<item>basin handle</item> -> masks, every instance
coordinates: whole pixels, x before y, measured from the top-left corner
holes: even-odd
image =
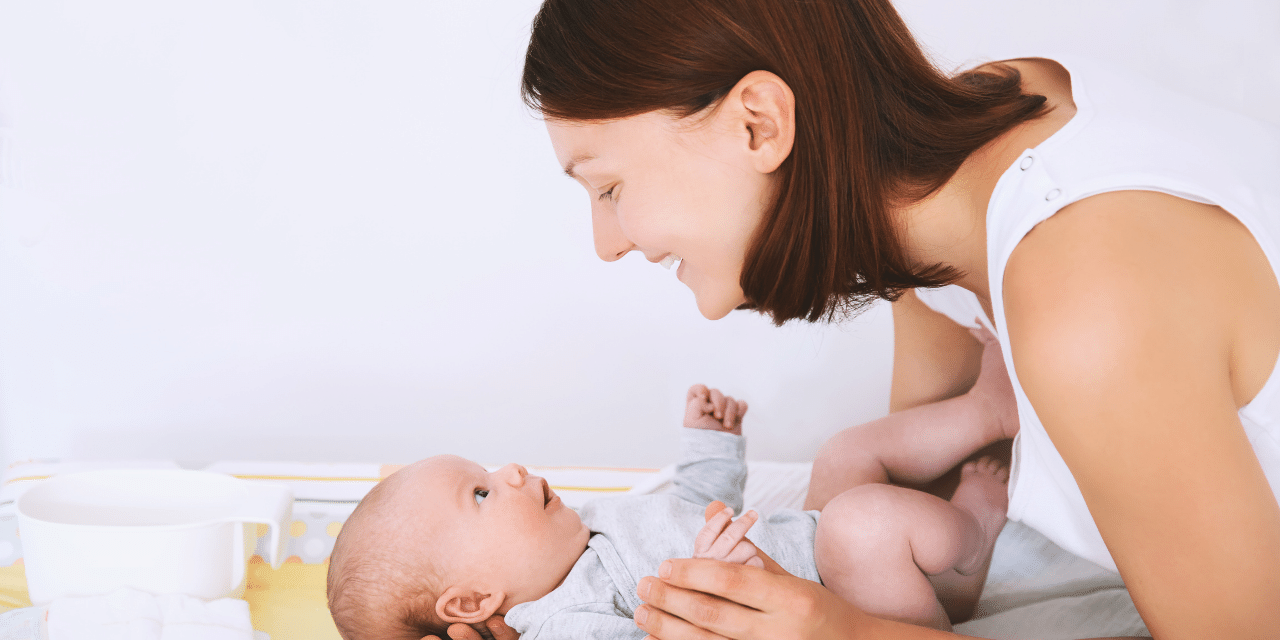
[[[229,522],[266,524],[269,528],[268,562],[273,569],[278,569],[283,562],[288,537],[284,533],[292,518],[293,495],[288,485],[242,480],[246,488],[245,497],[234,513],[219,520]],[[239,549],[244,549],[243,527],[238,527]],[[243,550],[238,557],[238,565],[242,573],[244,566]],[[233,587],[239,584],[239,579]]]

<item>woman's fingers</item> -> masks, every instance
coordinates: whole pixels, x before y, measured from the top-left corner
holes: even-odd
[[[512,628],[507,625],[503,616],[499,615],[494,615],[487,620],[485,624],[494,640],[519,640],[520,634]]]
[[[704,559],[665,560],[659,571],[661,578],[647,577],[641,580],[637,594],[647,604],[635,610],[637,626],[654,637],[664,640],[698,640],[721,637],[737,640],[774,640],[785,637],[833,640],[884,636],[883,622],[869,616],[817,583],[786,574],[778,575],[755,567]]]
[[[506,625],[502,615],[494,615],[483,623],[476,623],[477,628],[461,623],[453,623],[447,630],[447,635],[450,640],[518,640],[520,636],[518,632]],[[441,640],[432,636],[428,636],[422,640]]]
[[[655,582],[674,592],[710,594],[755,609],[762,609],[769,603],[775,600],[778,576],[756,568],[709,559],[669,559],[660,568],[661,579]],[[650,600],[641,594],[641,599],[681,617],[687,610],[674,610],[657,601]],[[679,601],[686,606],[693,601],[680,597]],[[650,590],[662,594],[665,589],[659,588]]]
[[[484,640],[483,636],[476,630],[466,624],[458,623],[453,623],[447,630],[447,635],[450,640]],[[431,635],[427,638],[433,638]]]
[[[636,626],[650,635],[644,640],[729,640],[724,637],[693,625],[681,619],[654,608],[643,605],[635,611]]]
[[[787,575],[776,575],[754,567],[709,560],[666,560],[660,569],[663,579],[648,577],[641,580],[638,595],[646,603],[644,621],[637,608],[637,626],[661,640],[676,640],[724,637],[739,640],[775,640],[782,637],[827,639],[885,637],[879,621],[870,617],[817,583]],[[701,636],[687,629],[685,623],[711,634]]]
[[[635,622],[640,629],[661,640],[708,640],[724,638],[745,638],[751,626],[751,615],[759,613],[720,598],[671,586],[653,577],[642,578],[638,592],[648,605],[636,609]]]

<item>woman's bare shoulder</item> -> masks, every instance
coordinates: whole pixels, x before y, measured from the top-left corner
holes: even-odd
[[[1020,383],[1056,448],[1071,471],[1143,617],[1158,637],[1269,637],[1280,631],[1280,614],[1272,605],[1280,594],[1272,567],[1280,558],[1280,510],[1237,416],[1241,393],[1234,374],[1251,311],[1263,308],[1250,292],[1280,300],[1273,273],[1258,279],[1258,244],[1224,211],[1162,194],[1119,192],[1079,201],[1042,223],[1017,247],[1006,268],[1003,292],[1012,359]],[[1267,333],[1265,321],[1252,337],[1260,343]],[[1273,337],[1280,323],[1275,316],[1269,328]],[[1190,567],[1213,567],[1212,576]],[[1260,570],[1258,557],[1272,564]]]
[[[1280,292],[1272,268],[1254,238],[1238,220],[1218,207],[1150,191],[1120,191],[1093,196],[1070,205],[1033,229],[1016,248],[1005,270],[1003,294],[1015,359],[1019,350],[1039,349],[1060,366],[1075,361],[1075,375],[1104,385],[1096,358],[1102,354],[1140,358],[1152,357],[1145,351],[1173,348],[1204,363],[1221,362],[1224,377],[1232,377],[1237,405],[1245,403],[1264,384],[1280,352]]]

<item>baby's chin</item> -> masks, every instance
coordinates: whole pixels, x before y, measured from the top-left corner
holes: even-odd
[[[546,549],[545,557],[550,565],[552,559],[563,557],[563,566],[545,566],[544,578],[554,576],[554,582],[546,582],[530,589],[517,589],[510,593],[496,612],[503,615],[517,605],[538,600],[548,595],[563,584],[580,558],[587,549],[590,531],[583,525],[580,532],[565,540],[571,540],[574,545],[574,549]]]
[[[568,543],[563,557],[573,560],[562,567],[556,567],[562,570],[555,584],[538,597],[543,597],[560,586],[571,572],[576,563],[587,550],[590,537],[590,530],[578,519],[578,530],[572,535],[565,538]]]

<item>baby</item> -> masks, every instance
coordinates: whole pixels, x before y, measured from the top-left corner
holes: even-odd
[[[345,640],[442,637],[450,624],[478,625],[498,614],[526,640],[542,638],[644,638],[631,617],[641,602],[635,593],[640,578],[655,574],[665,559],[692,555],[785,571],[822,584],[872,613],[946,629],[950,624],[929,579],[931,575],[956,574],[945,589],[980,589],[995,539],[1005,520],[1007,468],[987,458],[965,466],[956,494],[949,502],[918,491],[883,485],[903,493],[868,491],[854,485],[830,500],[825,512],[782,509],[762,520],[752,511],[733,521],[742,508],[746,471],[741,423],[747,404],[697,384],[688,393],[680,462],[669,492],[595,500],[576,512],[562,503],[545,481],[513,463],[493,472],[457,456],[437,456],[409,465],[378,484],[349,517],[335,544],[328,576],[329,608]],[[952,464],[1004,435],[988,387],[1009,383],[999,362],[997,372],[984,357],[984,372],[972,391],[956,401],[945,429],[970,434]],[[884,569],[871,575],[857,566],[869,557]],[[869,428],[865,446],[888,442]],[[857,440],[856,429],[842,434],[845,446]],[[939,444],[954,446],[965,438],[947,438]],[[824,480],[828,488],[846,480]]]

